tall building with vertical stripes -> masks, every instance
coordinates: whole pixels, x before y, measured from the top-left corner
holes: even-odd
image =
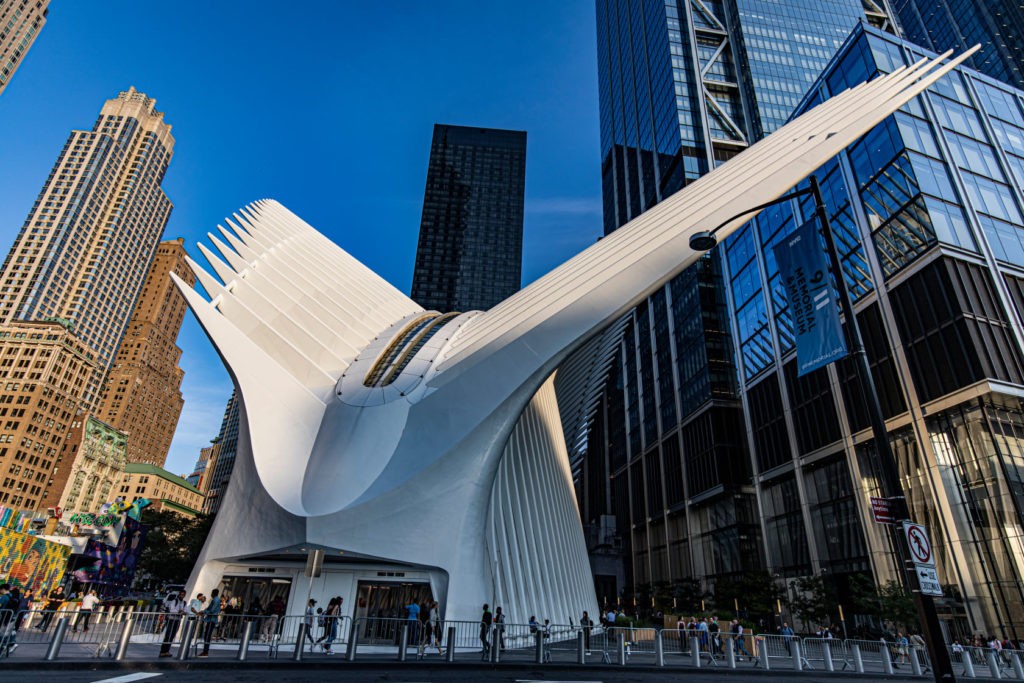
[[[599,596],[612,602],[624,592],[647,601],[653,586],[693,577],[737,578],[749,570],[767,567],[747,439],[737,359],[762,357],[768,311],[754,302],[733,301],[725,284],[722,254],[717,249],[638,305],[623,328],[623,339],[590,422],[578,485],[582,522],[606,540],[590,547],[595,554],[608,545],[623,548],[625,584],[595,570]],[[597,0],[597,41],[604,228],[607,235],[780,127],[855,26],[865,21],[887,28],[891,25],[880,3],[861,0],[722,0]],[[618,538],[608,542],[608,517],[615,516]],[[730,310],[738,311],[738,329],[732,325]]]
[[[1017,0],[889,0],[903,36],[911,42],[938,52],[950,49],[961,52],[979,43],[982,48],[968,59],[969,66],[981,72],[1018,88],[1024,88],[1024,6]]]
[[[48,12],[49,0],[0,0],[0,94],[2,94],[45,24]]]
[[[76,335],[96,354],[97,371],[84,396],[87,405],[95,405],[100,387],[124,335],[173,205],[160,186],[173,153],[174,139],[162,113],[155,109],[155,100],[132,88],[105,103],[91,130],[72,130],[0,270],[0,323],[57,319],[70,323]]]

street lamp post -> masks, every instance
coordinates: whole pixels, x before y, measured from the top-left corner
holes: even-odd
[[[895,458],[891,448],[879,399],[868,361],[866,352],[835,244],[827,211],[816,175],[810,175],[808,188],[793,191],[772,201],[744,211],[726,220],[712,230],[696,233],[690,239],[690,248],[700,251],[710,250],[718,243],[715,234],[719,229],[744,215],[799,197],[810,195],[815,203],[815,214],[822,228],[830,263],[830,268],[837,288],[851,347],[851,354],[855,359],[862,390],[866,400],[875,444],[882,492],[895,506],[895,515],[899,523],[889,525],[890,539],[896,552],[898,572],[907,591],[914,597],[924,637],[930,653],[935,681],[945,682],[955,681],[952,663],[943,638],[933,599],[919,590],[916,575],[909,572],[905,559],[908,553],[901,522],[910,518]]]

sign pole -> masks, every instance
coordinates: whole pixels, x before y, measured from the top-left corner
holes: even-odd
[[[882,492],[894,505],[895,517],[900,521],[908,520],[908,511],[894,455],[892,451],[878,395],[857,321],[835,244],[827,211],[816,175],[811,175],[809,181],[816,212],[822,227],[833,274],[852,347],[852,354],[856,360],[859,378],[867,404],[876,449]],[[888,525],[898,562],[897,572],[905,588],[914,598],[923,633],[933,666],[934,680],[941,683],[955,681],[952,663],[943,638],[933,599],[920,591],[916,573],[911,577],[904,559],[909,556],[905,536],[896,525]]]

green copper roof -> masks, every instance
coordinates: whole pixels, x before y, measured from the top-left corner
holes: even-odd
[[[127,463],[125,470],[125,474],[148,474],[155,475],[170,481],[196,493],[201,493],[198,489],[179,476],[175,475],[164,469],[148,463]]]

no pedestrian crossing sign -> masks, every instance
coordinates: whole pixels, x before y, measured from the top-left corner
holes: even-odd
[[[910,560],[914,562],[916,576],[919,590],[923,595],[942,596],[943,592],[937,575],[932,545],[925,526],[908,521],[903,523],[903,528],[910,554]]]
[[[904,531],[910,552],[910,559],[916,564],[934,567],[935,565],[932,547],[927,531],[922,525],[907,521],[903,525]]]

